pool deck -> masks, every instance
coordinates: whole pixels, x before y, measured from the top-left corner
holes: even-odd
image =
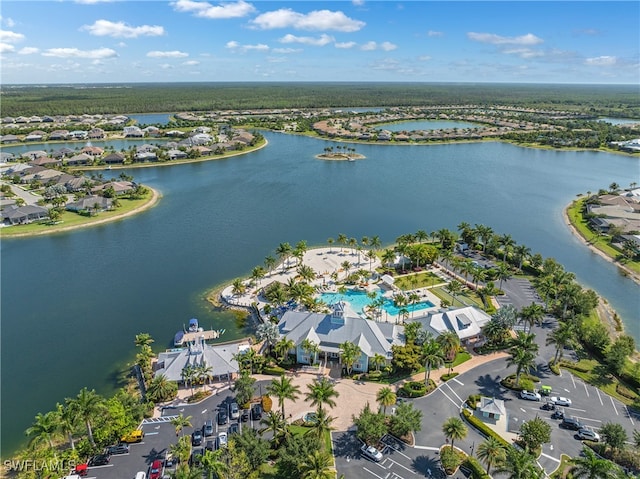
[[[358,254],[357,250],[345,247],[336,246],[329,248],[316,248],[306,251],[302,259],[302,264],[309,266],[316,272],[317,276],[310,284],[317,287],[320,292],[330,292],[337,293],[339,287],[332,277],[336,277],[338,281],[344,280],[350,273],[362,269],[373,272],[382,265],[378,257],[370,262],[364,250]],[[282,262],[254,286],[250,286],[251,282],[248,278],[244,282],[247,286],[246,294],[233,296],[232,292],[233,288],[231,284],[222,290],[221,299],[230,306],[248,307],[255,303],[261,311],[268,303],[258,297],[256,293],[273,282],[276,281],[284,283],[297,276],[298,261],[294,258],[290,258],[284,268]],[[434,310],[440,307],[440,299],[430,292],[428,287],[403,292],[407,294],[413,292],[417,293],[422,301],[432,302]],[[373,291],[382,286],[387,291],[382,295],[390,299],[397,290],[395,287],[384,284],[379,280],[367,284],[364,288],[365,291]],[[377,320],[396,323],[400,320],[399,316],[384,311]],[[348,261],[350,265],[347,271],[341,266]],[[361,316],[354,310],[348,305],[354,316]],[[416,313],[410,313],[410,318]]]

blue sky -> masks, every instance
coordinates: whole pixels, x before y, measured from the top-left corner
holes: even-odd
[[[195,81],[363,81],[418,82],[640,83],[640,2],[553,1],[533,2],[505,1],[484,2],[378,1],[359,0],[330,2],[214,1],[186,0],[163,1],[79,0],[46,1],[2,0],[0,15],[0,81],[5,84],[156,82]]]

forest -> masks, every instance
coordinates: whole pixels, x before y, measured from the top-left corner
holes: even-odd
[[[640,97],[637,85],[593,85],[434,83],[332,83],[162,83],[43,85],[3,85],[0,91],[3,116],[57,115],[84,114],[115,114],[248,109],[376,107],[451,105],[506,105],[527,108],[559,110],[578,112],[590,117],[611,116],[622,118],[640,118]]]

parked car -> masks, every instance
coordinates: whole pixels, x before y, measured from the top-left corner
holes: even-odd
[[[223,425],[228,423],[228,416],[226,406],[221,406],[221,407],[218,412],[218,419],[217,421],[219,425]]]
[[[556,409],[556,405],[552,402],[550,401],[546,401],[541,407],[542,410],[550,410],[552,411]]]
[[[212,420],[207,420],[204,425],[203,428],[203,433],[204,437],[208,437],[213,435],[214,431]]]
[[[200,446],[203,438],[202,433],[200,429],[196,429],[192,434],[192,446]]]
[[[564,419],[564,411],[560,409],[556,409],[551,416],[552,419]]]
[[[228,446],[227,445],[227,433],[225,432],[220,432],[218,435],[218,446],[219,448]]]
[[[571,407],[572,403],[570,399],[563,397],[562,397],[553,396],[549,398],[550,401],[556,405],[562,406]]]
[[[232,423],[229,427],[228,429],[228,433],[229,435],[236,434],[240,432],[239,424],[237,423]]]
[[[89,467],[100,466],[107,465],[108,464],[110,460],[110,456],[107,454],[101,454],[93,456],[89,459],[88,464]]]
[[[578,438],[582,440],[588,440],[596,442],[600,442],[600,438],[599,434],[594,431],[590,429],[586,428],[582,427],[584,428],[579,429],[577,433]]]
[[[218,442],[214,439],[212,440],[207,440],[205,444],[205,450],[214,451],[217,449],[216,443]]]
[[[242,414],[241,415],[241,420],[242,422],[246,422],[249,420],[250,416],[250,414],[248,410],[243,410]]]
[[[535,401],[541,401],[541,396],[539,393],[531,391],[525,390],[524,390],[520,392],[520,397],[523,399]]]
[[[146,479],[146,472],[142,471],[140,471],[136,473],[135,479]]]
[[[121,442],[126,443],[134,443],[141,442],[144,437],[144,432],[141,430],[137,429],[125,434],[121,437]]]
[[[260,420],[262,417],[262,411],[263,413],[262,406],[259,404],[255,404],[251,409],[251,416],[252,420]]]
[[[129,453],[129,448],[128,444],[123,443],[121,444],[114,445],[107,447],[106,452],[106,454],[112,455],[116,455],[125,454]]]
[[[230,417],[233,421],[233,419],[238,419],[240,414],[238,404],[234,402],[230,404]]]
[[[160,479],[162,475],[163,465],[162,466],[162,461],[157,459],[152,462],[149,473],[148,478],[149,479]]]
[[[171,451],[167,451],[165,459],[165,467],[172,467],[177,464],[177,457],[174,457],[172,452]]]
[[[191,466],[197,467],[201,465],[202,457],[204,454],[204,450],[201,448],[194,448],[192,451],[189,461]]]
[[[367,458],[376,462],[380,462],[382,460],[383,456],[381,452],[374,447],[372,446],[367,446],[366,444],[362,446],[361,451],[363,455]]]
[[[560,427],[567,429],[574,430],[579,430],[585,426],[578,420],[578,419],[570,417],[564,417],[560,424]]]

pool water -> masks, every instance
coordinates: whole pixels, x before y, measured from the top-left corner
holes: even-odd
[[[329,305],[342,301],[349,303],[352,309],[359,314],[365,314],[365,308],[370,305],[382,295],[380,291],[376,292],[376,297],[372,299],[368,296],[366,292],[354,290],[349,290],[344,293],[322,293],[319,299]],[[434,304],[429,301],[421,301],[414,304],[407,304],[405,307],[409,313],[434,307]],[[398,315],[401,308],[396,307],[393,300],[389,298],[383,297],[384,303],[381,308],[390,315]]]

